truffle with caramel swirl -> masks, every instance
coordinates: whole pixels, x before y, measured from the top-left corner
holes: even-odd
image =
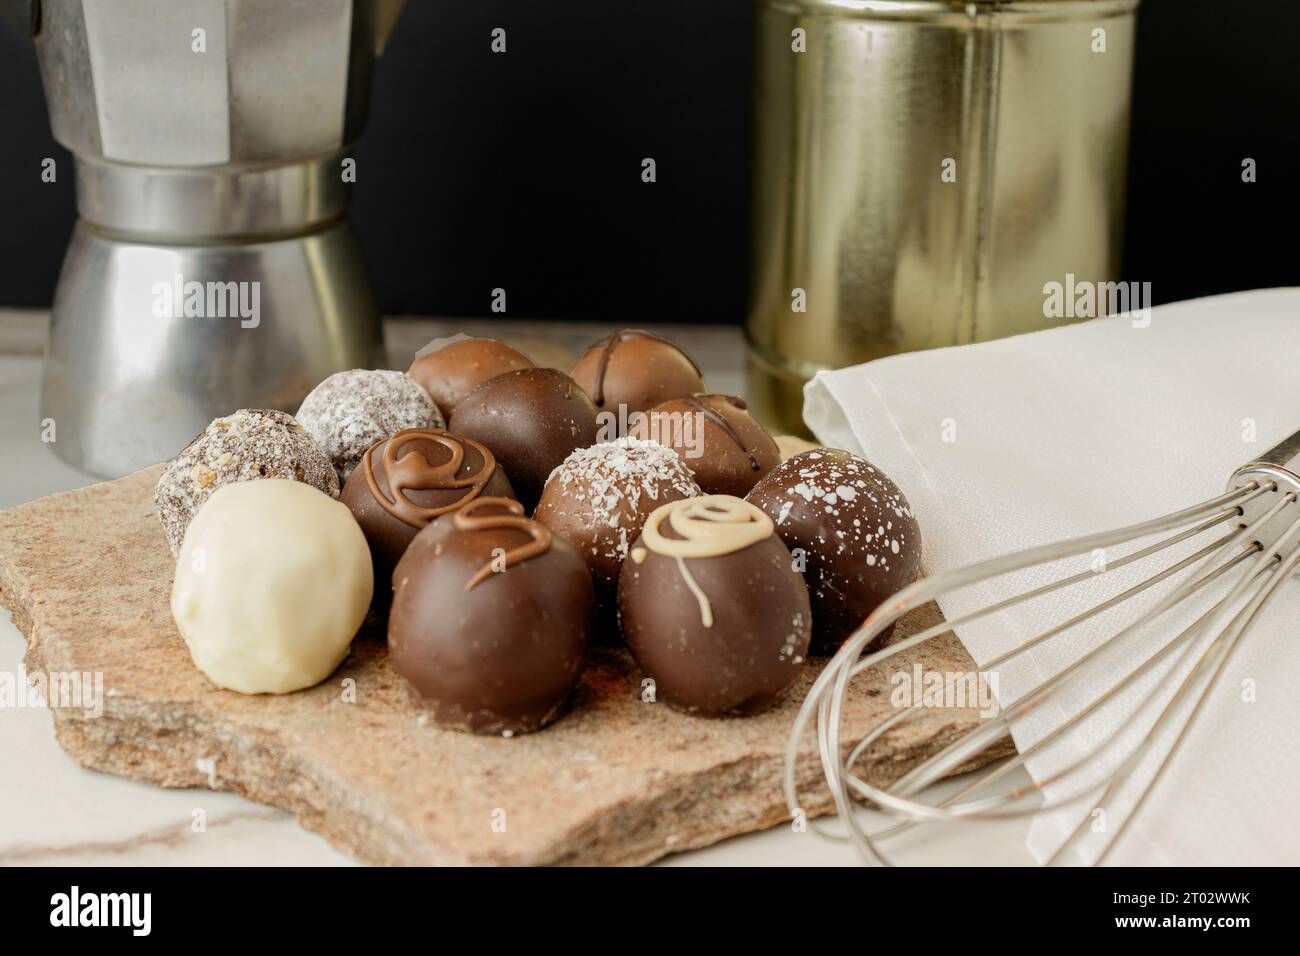
[[[588,567],[572,546],[541,524],[525,517],[523,505],[510,498],[480,497],[437,519],[416,535],[394,571],[394,593],[388,628],[389,659],[407,682],[413,699],[441,726],[477,733],[511,735],[537,730],[558,717],[581,672],[589,648],[595,598]]]
[[[628,646],[641,669],[654,683],[656,698],[689,712],[710,716],[754,714],[771,706],[793,682],[807,654],[812,630],[808,591],[786,547],[775,533],[772,520],[758,508],[732,495],[709,495],[666,504],[651,513],[620,574],[618,615]]]
[[[406,429],[369,447],[343,488],[341,499],[354,515],[370,546],[374,566],[376,607],[386,606],[391,596],[391,576],[396,564],[417,533],[435,519],[480,496],[515,497],[510,482],[490,450],[480,443],[439,429]]]

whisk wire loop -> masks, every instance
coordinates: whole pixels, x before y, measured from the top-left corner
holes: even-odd
[[[797,713],[786,753],[783,788],[792,814],[800,813],[796,773],[800,744],[811,723],[816,729],[819,761],[844,833],[813,825],[822,836],[850,842],[866,862],[890,864],[875,843],[926,821],[1005,818],[1041,813],[1091,800],[1094,808],[1109,799],[1151,752],[1154,740],[1180,703],[1191,700],[1191,715],[1118,829],[1105,842],[1098,860],[1104,859],[1159,780],[1236,646],[1260,610],[1272,599],[1281,580],[1300,563],[1300,543],[1284,555],[1277,552],[1300,531],[1300,519],[1266,549],[1259,542],[1261,528],[1275,529],[1281,513],[1296,503],[1296,492],[1265,499],[1280,488],[1266,473],[1264,479],[1247,478],[1223,494],[1161,518],[983,561],[972,566],[917,581],[877,608],[824,668]],[[1201,564],[1132,622],[1011,702],[985,723],[967,732],[884,788],[871,785],[856,770],[873,743],[934,705],[932,688],[870,730],[846,751],[841,741],[846,696],[851,679],[914,647],[971,622],[1150,557],[1228,522],[1234,530],[984,663],[985,673]],[[1009,734],[1012,724],[1064,688],[1102,655],[1112,654],[1145,626],[1241,565],[1247,566],[1229,592],[1093,699],[1013,757],[988,769],[939,803],[913,799],[927,787],[965,765]],[[988,794],[990,787],[1070,735],[1179,650],[1183,651],[1137,708],[1140,716],[1161,700],[1198,645],[1198,637],[1243,598],[1245,604],[1216,636],[1135,747],[1105,779],[1077,782],[1085,770],[1121,743],[1125,728],[1116,728],[1083,754],[1031,783]],[[908,611],[977,583],[1170,531],[1175,533],[1087,571],[1068,575],[977,608],[864,655],[865,648]],[[857,815],[863,807],[890,813],[898,822],[870,835]],[[1049,862],[1056,862],[1085,829],[1086,817]],[[1036,795],[1044,798],[1030,806],[1025,798]]]

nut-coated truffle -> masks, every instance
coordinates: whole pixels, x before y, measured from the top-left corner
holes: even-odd
[[[214,420],[166,466],[155,488],[155,501],[169,547],[174,555],[178,552],[184,533],[197,511],[217,489],[231,483],[259,479],[284,479],[301,481],[333,497],[339,497],[339,482],[330,462],[318,444],[295,418],[280,410],[243,409]]]

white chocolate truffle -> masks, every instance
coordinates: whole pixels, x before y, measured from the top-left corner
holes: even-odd
[[[346,657],[351,641],[364,620],[373,592],[372,562],[365,537],[346,506],[302,482],[270,479],[230,484],[218,489],[197,512],[183,537],[171,597],[172,614],[198,668],[218,686],[243,693],[286,693],[312,686],[327,678]]]

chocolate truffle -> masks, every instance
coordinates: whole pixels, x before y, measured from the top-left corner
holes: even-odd
[[[574,450],[596,443],[596,411],[588,395],[563,373],[545,367],[503,372],[481,384],[457,405],[449,427],[452,433],[481,442],[491,449],[509,477],[519,500],[530,510],[535,507],[549,474]]]
[[[394,567],[416,534],[436,518],[481,495],[514,497],[508,478],[486,446],[439,429],[406,429],[368,448],[342,490],[341,500],[349,508],[368,541],[374,559],[376,605],[385,606],[391,596],[391,580]]]
[[[243,409],[214,420],[166,466],[155,488],[155,501],[172,555],[176,555],[187,527],[197,511],[218,488],[231,483],[259,479],[285,479],[303,482],[335,498],[339,493],[339,482],[326,455],[296,419],[281,410]]]
[[[680,347],[666,338],[641,330],[625,329],[616,332],[589,347],[573,368],[570,376],[588,393],[599,410],[607,410],[617,416],[623,408],[619,436],[625,432],[627,416],[635,412],[643,412],[663,402],[706,391],[700,368]]]
[[[311,686],[327,678],[347,656],[351,641],[364,620],[372,594],[372,569],[366,541],[345,506],[301,481],[273,480],[232,483],[219,489],[200,510],[184,535],[183,558],[177,563],[170,603],[173,617],[197,667],[219,687],[247,694],[286,693]]]
[[[619,616],[631,652],[645,675],[654,681],[656,698],[688,711],[708,716],[753,714],[771,706],[796,678],[810,643],[811,617],[807,588],[767,516],[755,506],[735,497],[716,495],[683,500],[662,506],[650,515],[622,570],[619,589]]]
[[[614,606],[621,566],[650,513],[659,506],[677,500],[698,496],[701,492],[687,468],[675,452],[658,443],[626,437],[572,452],[548,478],[534,517],[570,542],[584,558],[591,570],[600,603]]]
[[[459,337],[448,341],[415,359],[407,374],[425,389],[445,415],[450,415],[458,403],[477,386],[488,379],[508,371],[534,367],[534,362],[527,356],[501,341],[488,338]]]
[[[523,507],[512,499],[481,497],[436,520],[418,534],[401,559],[394,574],[395,591],[388,626],[390,660],[409,685],[413,698],[427,707],[437,724],[472,732],[509,735],[537,730],[556,718],[581,674],[589,646],[594,594],[587,566],[571,545],[538,522],[523,517]]]
[[[832,654],[880,603],[917,579],[921,549],[920,531],[905,496],[889,478],[865,460],[842,450],[822,448],[798,454],[776,468],[750,492],[748,499],[773,519],[777,532],[803,567],[814,611],[814,652]],[[875,642],[876,647],[887,637],[888,631]]]
[[[780,453],[772,436],[748,413],[746,403],[740,397],[721,395],[702,395],[673,400],[659,405],[634,422],[631,432],[635,437],[653,439],[674,449],[693,471],[697,482],[706,494],[725,494],[743,497],[754,485],[780,462]]]
[[[354,369],[333,374],[321,382],[304,400],[296,416],[332,461],[341,483],[348,478],[366,450],[373,444],[407,428],[442,428],[445,423],[441,412],[425,390],[401,371]]]

